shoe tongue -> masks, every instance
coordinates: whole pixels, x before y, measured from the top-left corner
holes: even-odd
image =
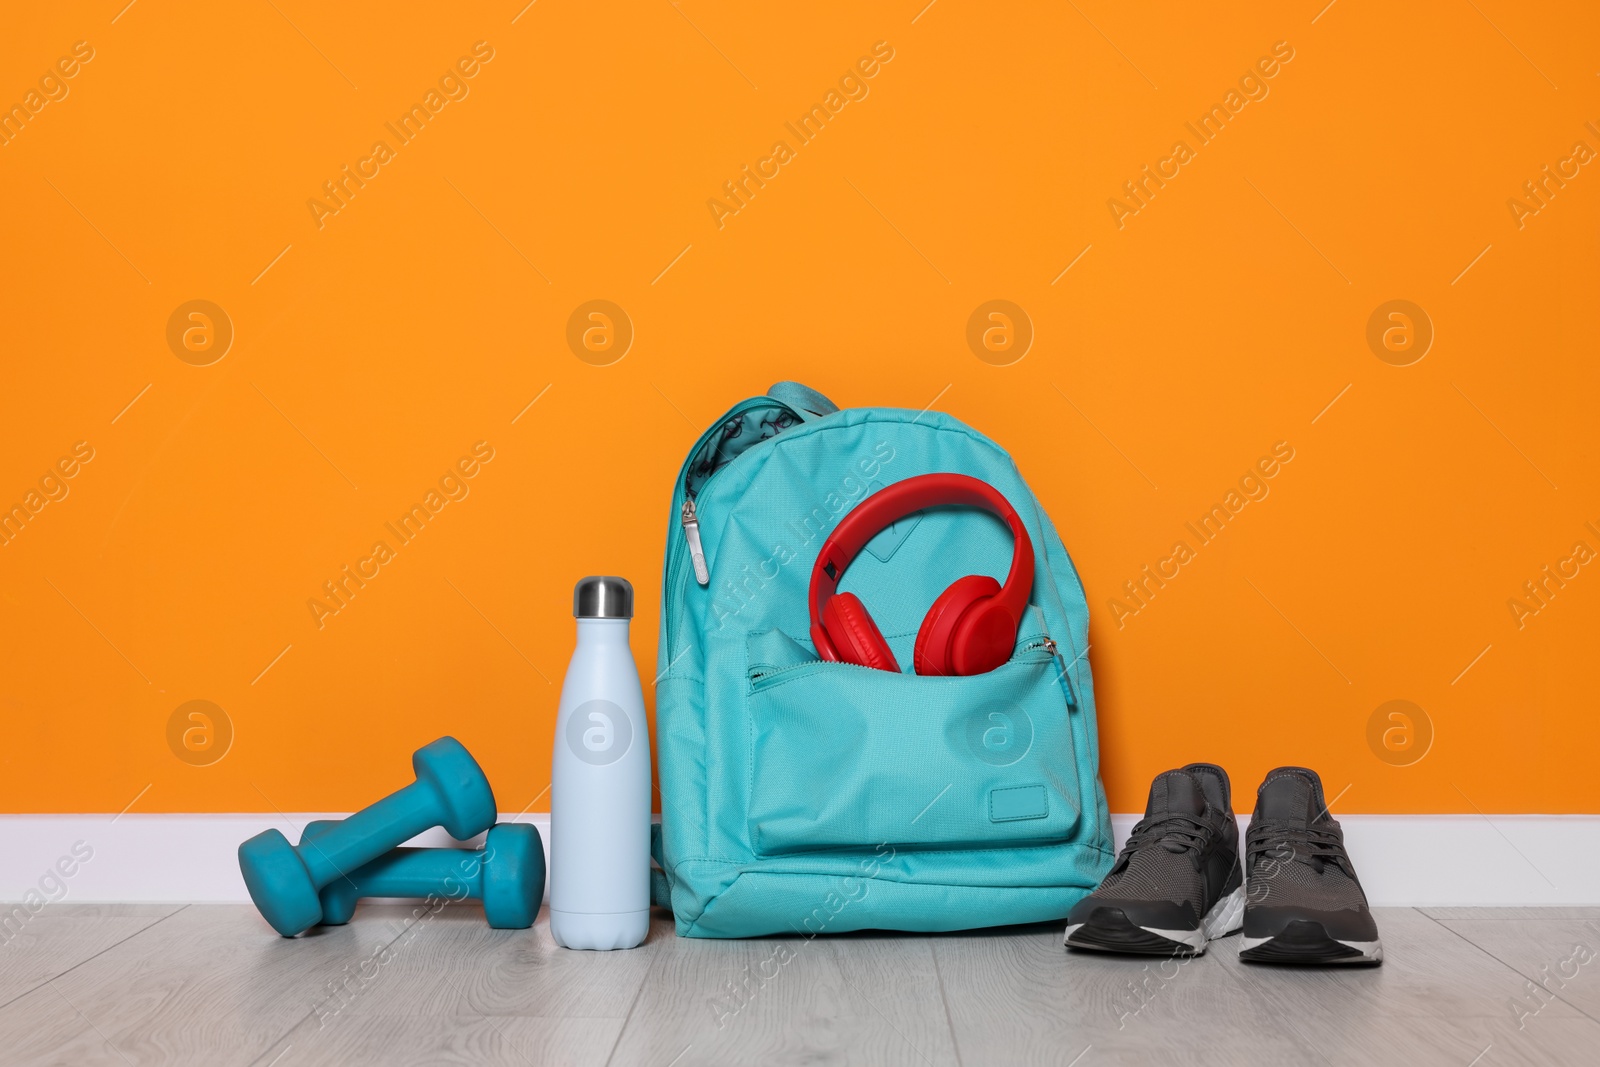
[[[1181,769],[1193,776],[1200,784],[1204,792],[1208,805],[1216,811],[1226,811],[1230,809],[1229,782],[1225,769],[1213,764],[1195,763]]]
[[[1147,816],[1172,813],[1200,816],[1206,811],[1206,802],[1201,784],[1193,776],[1179,769],[1158,775],[1152,784],[1147,810]]]
[[[1281,768],[1270,773],[1258,792],[1258,810],[1262,818],[1271,822],[1285,822],[1308,827],[1323,814],[1320,781],[1312,772],[1297,768]]]

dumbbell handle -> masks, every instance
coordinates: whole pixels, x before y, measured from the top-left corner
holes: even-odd
[[[455,899],[482,900],[484,865],[491,860],[486,851],[448,848],[397,848],[329,883],[321,892],[324,924],[339,925],[348,922],[359,899],[374,897],[426,897],[442,895]],[[307,824],[302,843],[320,842],[323,834],[341,823],[331,820],[320,820]]]
[[[370,859],[373,841],[404,841],[436,825],[438,805],[431,786],[417,780],[343,820],[329,823],[326,830],[296,848],[314,884],[320,888],[347,875]]]

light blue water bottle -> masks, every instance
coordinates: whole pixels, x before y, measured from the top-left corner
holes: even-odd
[[[555,942],[565,948],[603,950],[631,948],[643,942],[649,927],[650,752],[641,685],[628,640],[634,590],[625,578],[593,575],[578,582],[573,596],[578,640],[562,686],[553,751],[551,802],[551,884],[550,929]]]

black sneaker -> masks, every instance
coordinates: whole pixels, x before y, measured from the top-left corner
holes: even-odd
[[[1313,770],[1297,767],[1281,767],[1271,771],[1259,789],[1256,807],[1247,834],[1248,897],[1243,916],[1244,939],[1240,958],[1245,961],[1323,964],[1376,964],[1382,961],[1382,948],[1376,925],[1344,844],[1340,824],[1329,816],[1320,778]]]
[[[1110,873],[1095,891],[1070,911],[1064,939],[1068,947],[1126,953],[1190,956],[1203,954],[1208,941],[1239,930],[1245,900],[1238,851],[1238,828],[1231,806],[1229,779],[1220,766],[1195,764],[1158,775],[1152,784],[1146,815],[1134,828]]]

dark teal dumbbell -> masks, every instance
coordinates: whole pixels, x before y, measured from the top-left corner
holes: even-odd
[[[295,847],[275,827],[242,842],[237,853],[244,880],[255,905],[273,928],[289,938],[322,921],[319,889],[386,853],[425,830],[439,825],[458,840],[472,837],[492,827],[498,814],[491,788],[479,766],[463,746],[452,737],[443,737],[419,749],[412,758],[417,781],[343,820],[316,839]]]
[[[425,848],[397,848],[323,887],[320,894],[323,925],[342,925],[350,921],[358,899],[373,897],[407,897],[481,900],[488,925],[496,929],[525,929],[533,925],[544,895],[546,868],[542,841],[537,828],[529,824],[505,823],[489,828],[483,849]],[[306,825],[301,841],[302,847],[341,823],[337,821],[314,821]]]

